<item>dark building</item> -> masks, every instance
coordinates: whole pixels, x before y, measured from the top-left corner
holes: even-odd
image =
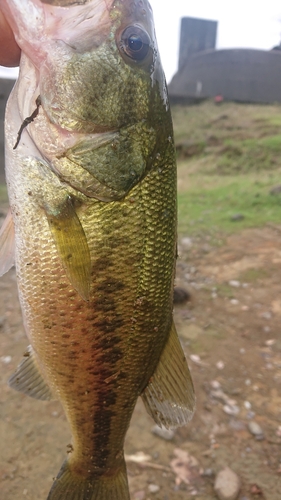
[[[188,17],[184,17],[181,21],[179,60],[179,70],[184,65],[188,57],[196,53],[212,49],[215,49],[216,45],[217,27],[217,21],[206,20]]]
[[[281,51],[267,51],[247,49],[230,49],[198,53],[189,58],[184,66],[174,77],[169,86],[170,99],[175,102],[180,102],[198,99],[204,99],[221,95],[225,100],[262,103],[281,102]]]
[[[14,85],[15,81],[11,79],[0,79],[0,179],[2,181],[4,174],[4,120],[6,103],[10,93]]]
[[[191,51],[191,47],[195,48],[194,40],[196,39],[194,32],[197,23],[191,23],[192,29],[181,34],[181,39],[186,40],[190,37],[190,42],[185,41],[183,47],[189,48],[180,52],[179,69],[169,85],[169,94],[172,102],[185,102],[221,96],[226,100],[242,102],[264,103],[281,102],[281,51],[277,50],[233,49],[215,50],[215,47],[201,50],[197,43],[198,50]],[[207,36],[208,28],[210,21],[204,21],[208,24],[199,26],[198,40],[203,37],[202,31],[204,26],[206,39],[211,40]],[[182,23],[182,29],[186,30],[190,24]]]

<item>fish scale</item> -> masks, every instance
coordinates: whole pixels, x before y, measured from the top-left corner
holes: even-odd
[[[31,344],[16,372],[8,381],[11,387],[38,399],[58,398],[62,404],[72,433],[72,444],[67,457],[49,493],[48,500],[129,500],[129,495],[123,451],[124,440],[138,396],[142,397],[147,410],[157,424],[168,428],[186,424],[193,414],[195,401],[191,376],[173,323],[172,304],[176,251],[176,168],[172,126],[165,82],[156,45],[151,9],[147,1],[112,0],[102,3],[91,0],[80,2],[51,1],[42,3],[37,0],[3,0],[3,7],[23,52],[20,76],[8,103],[6,115],[6,173],[11,211],[0,235],[0,269],[7,270],[11,264],[10,252],[15,233],[15,259],[19,294],[26,332]],[[28,24],[32,4],[37,13],[38,33],[34,24],[29,35]],[[71,22],[79,12],[80,23]],[[21,16],[20,31],[15,16]],[[101,17],[101,5],[106,9]],[[42,29],[44,22],[48,37]]]
[[[83,426],[83,416],[96,412],[93,396],[99,386],[99,398],[114,394],[114,387],[122,380],[122,391],[118,390],[118,401],[114,401],[114,407],[128,405],[128,415],[123,411],[120,416],[127,430],[135,400],[135,395],[127,401],[127,395],[134,386],[139,395],[147,383],[159,358],[159,347],[164,342],[159,333],[168,336],[171,320],[171,282],[166,280],[174,268],[175,202],[170,203],[170,223],[167,228],[165,212],[167,199],[175,200],[174,184],[170,180],[172,170],[169,165],[160,172],[151,172],[130,194],[130,199],[119,203],[115,202],[106,204],[99,202],[90,203],[80,216],[81,223],[84,228],[93,261],[92,270],[94,277],[89,303],[85,303],[71,287],[58,258],[55,245],[50,246],[48,226],[45,219],[45,229],[42,228],[43,222],[37,203],[31,204],[32,196],[28,198],[30,202],[26,218],[18,221],[16,238],[25,243],[19,250],[17,272],[21,301],[25,311],[27,330],[35,352],[39,355],[41,364],[52,388],[59,390],[60,400],[64,403],[73,434],[78,427],[81,435],[77,436],[71,460],[83,450],[84,461],[90,460],[85,455],[85,446],[89,441],[89,429],[93,424],[86,421]],[[112,426],[120,429],[121,422],[116,422],[106,407],[106,418],[98,403],[99,421],[113,418]],[[84,363],[84,371],[79,373],[79,379],[70,384],[69,375],[77,372],[77,358]],[[32,238],[28,238],[24,231],[32,225],[34,232],[43,236],[32,245]],[[115,434],[108,446],[114,456],[123,443],[117,443]],[[42,280],[50,276],[47,297],[42,295]],[[136,266],[127,268],[127,253],[133,242],[134,251],[130,250],[130,259],[135,260]],[[29,186],[25,168],[22,174],[18,171],[17,178],[20,183],[24,182]],[[160,176],[166,186],[161,196],[156,196]],[[111,266],[99,265],[101,250],[103,257]],[[95,438],[88,455],[92,455],[97,447]],[[105,441],[106,430],[98,433],[99,440]],[[119,372],[117,378],[110,383],[104,381]],[[150,207],[152,192],[157,201]],[[31,256],[34,266],[26,265]],[[134,342],[136,337],[138,346],[137,356]],[[41,259],[37,263],[34,256],[39,254]],[[159,224],[159,213],[162,217],[164,224]],[[104,299],[97,307],[100,296]],[[105,343],[110,345],[107,353]],[[114,237],[118,243],[114,247]],[[107,369],[107,356],[110,364]],[[141,303],[136,303],[141,296]],[[149,335],[149,343],[145,340]],[[124,440],[124,430],[121,435]]]

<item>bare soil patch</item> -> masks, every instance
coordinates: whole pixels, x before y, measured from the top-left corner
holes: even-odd
[[[132,500],[180,500],[191,498],[202,500],[213,500],[217,498],[213,489],[215,474],[226,465],[239,475],[242,485],[239,500],[281,500],[281,352],[280,324],[281,316],[281,227],[270,225],[264,228],[247,230],[229,237],[221,247],[209,247],[199,240],[180,239],[177,284],[189,290],[192,300],[175,308],[175,321],[191,368],[197,395],[197,411],[190,425],[177,430],[171,440],[167,441],[152,433],[153,422],[147,415],[140,401],[137,405],[126,440],[128,472]],[[6,381],[18,364],[27,345],[17,295],[15,270],[13,269],[0,280],[0,335],[1,341],[0,364],[1,387],[0,406],[0,498],[4,500],[45,500],[55,475],[66,455],[66,447],[70,440],[68,427],[59,402],[39,402],[15,392],[7,386]],[[259,424],[263,434],[255,436],[249,429],[249,422]],[[139,452],[147,454],[137,462],[135,455]]]

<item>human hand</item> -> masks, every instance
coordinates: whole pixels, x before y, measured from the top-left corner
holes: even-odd
[[[10,67],[14,67],[19,65],[20,57],[20,49],[17,44],[14,38],[13,32],[8,23],[1,10],[0,11],[0,65]]]

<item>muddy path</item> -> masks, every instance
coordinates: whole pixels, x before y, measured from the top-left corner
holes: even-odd
[[[152,432],[153,422],[147,415],[140,400],[136,408],[126,440],[127,465],[132,500],[180,500],[192,498],[207,500],[217,499],[213,487],[216,473],[227,464],[237,473],[241,481],[240,500],[277,500],[281,498],[281,339],[280,335],[281,307],[281,227],[269,226],[262,229],[254,229],[230,236],[220,248],[214,248],[203,238],[191,239],[187,237],[180,239],[177,284],[190,292],[190,300],[175,307],[175,321],[191,368],[197,395],[197,411],[191,424],[178,430],[166,440]],[[17,297],[15,270],[13,269],[0,280],[0,337],[1,341],[0,362],[1,389],[0,402],[0,500],[45,500],[52,482],[64,459],[70,435],[60,403],[35,401],[10,389],[5,383],[19,362],[27,344]]]

